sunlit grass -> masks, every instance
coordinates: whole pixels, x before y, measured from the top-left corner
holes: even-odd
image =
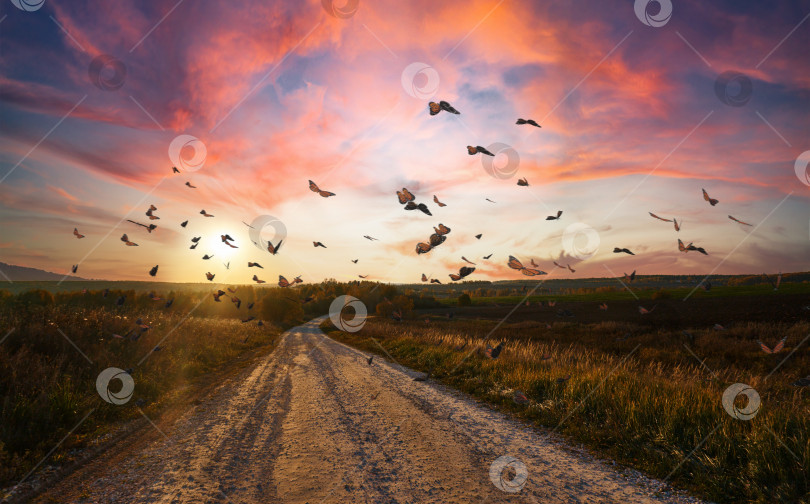
[[[384,320],[370,320],[360,332],[354,334],[331,331],[331,336],[369,351],[383,354],[374,337],[397,362],[424,371],[432,368],[437,379],[507,411],[558,432],[624,464],[693,491],[715,502],[797,502],[807,498],[808,482],[804,467],[810,467],[810,401],[788,383],[810,371],[810,357],[797,353],[769,378],[770,371],[810,332],[810,324],[749,324],[721,332],[708,329],[690,329],[696,340],[690,341],[679,331],[654,330],[616,322],[587,325],[556,323],[550,329],[534,320],[503,325],[484,342],[496,321],[451,321],[434,318],[428,324],[421,320],[399,324]],[[721,397],[728,384],[744,382],[758,391],[762,399],[761,411],[752,421],[733,419],[722,407]],[[765,355],[753,341],[761,334],[788,336],[788,348],[779,355]],[[482,354],[487,344],[494,346],[500,340],[506,341],[504,352],[495,360]],[[524,392],[531,402],[525,406],[512,401],[516,390]],[[689,350],[706,359],[707,371]]]

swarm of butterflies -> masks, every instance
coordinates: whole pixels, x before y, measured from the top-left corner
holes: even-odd
[[[440,222],[425,242],[418,242],[414,248],[417,255],[426,254],[445,242],[451,229]],[[417,210],[428,216],[434,215],[424,202],[417,202],[414,194],[405,187],[396,192],[398,201],[406,212]],[[531,259],[529,268],[513,255],[508,255],[507,267],[526,276],[548,275]],[[128,222],[144,228],[151,234],[158,226],[153,222],[161,218],[156,214],[158,207],[150,204],[144,215],[151,221],[148,225],[127,218]],[[431,117],[444,112],[456,115],[461,113],[447,101],[431,102],[427,105]],[[461,266],[458,271],[448,275],[452,281],[460,281],[475,272],[475,263],[462,256],[463,261],[473,266]],[[685,253],[692,251],[708,256],[708,251],[690,241],[687,245],[678,237],[678,251]],[[309,190],[324,198],[337,196],[334,192],[323,190],[313,180],[308,180]],[[292,287],[303,282],[300,275],[290,280],[279,274],[277,286],[284,288]],[[467,145],[468,155],[496,156],[485,147]],[[665,222],[672,223],[675,231],[680,233],[683,223],[674,218],[670,219],[648,212],[652,218]],[[279,253],[283,240],[277,243],[267,242],[266,249],[272,256]],[[777,353],[784,347],[784,339],[771,349],[760,341],[761,348],[768,353]],[[228,234],[220,235],[222,243],[232,248],[238,248],[233,237]],[[714,208],[720,202],[702,188],[703,199]],[[518,118],[516,125],[528,125],[538,128],[543,127],[532,119]],[[125,233],[119,239],[128,247],[140,246]],[[635,255],[633,251],[625,247],[614,247],[613,253]],[[558,210],[555,215],[546,216],[547,221],[560,220],[564,211]],[[502,347],[502,343],[497,348],[488,350],[487,356],[496,358]],[[553,261],[554,266],[563,269],[567,269],[573,274],[576,270],[569,264],[563,265]],[[219,289],[212,294],[217,303],[226,293]],[[189,248],[193,250],[198,246],[201,237],[193,237]],[[625,273],[623,279],[631,283],[637,275],[635,270],[629,275]],[[428,278],[423,272],[421,282],[441,283],[438,279]],[[160,266],[156,265],[147,272],[152,278],[157,275]],[[730,220],[744,226],[753,226],[728,214]],[[529,180],[524,177],[517,181],[518,186],[529,187]],[[439,208],[447,206],[434,194],[433,201]],[[650,314],[655,308],[649,309],[639,306],[639,314]],[[213,282],[216,275],[209,271],[204,274],[209,282]],[[238,309],[242,301],[231,295],[231,301]],[[199,213],[205,218],[215,218],[203,208]],[[768,278],[776,291],[781,280],[781,272],[775,283]],[[313,247],[328,248],[321,241],[313,241]],[[251,280],[259,284],[267,283],[254,274]],[[86,236],[74,228],[73,233],[78,240]],[[258,262],[250,261],[248,267],[264,268]],[[711,283],[703,281],[700,286],[706,290],[711,289]],[[184,185],[192,190],[198,188],[187,181]],[[603,302],[598,308],[605,311],[609,308]],[[372,242],[378,239],[366,234],[365,238]],[[205,254],[202,260],[210,260],[215,256]],[[185,220],[179,226],[186,228],[190,220]],[[118,306],[124,303],[125,295],[117,301]],[[75,275],[79,265],[73,265],[71,270]],[[172,173],[181,173],[176,167],[172,167]],[[401,318],[401,313],[395,312],[394,319]],[[475,238],[481,240],[482,234],[476,234]],[[482,257],[488,261],[492,254]],[[362,280],[369,275],[358,275]],[[359,259],[353,259],[353,263],[357,263]],[[255,319],[250,317],[243,322]],[[224,266],[229,269],[230,262]],[[497,202],[485,198],[491,203]]]

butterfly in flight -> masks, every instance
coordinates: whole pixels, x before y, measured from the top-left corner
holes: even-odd
[[[215,274],[212,274],[209,272],[206,273],[206,279],[207,277],[208,281],[213,281]]]
[[[716,206],[719,202],[718,200],[710,197],[705,189],[702,189],[703,196],[704,200],[709,202],[711,206]]]
[[[480,153],[491,156],[495,155],[485,148],[481,146],[477,146],[473,147],[474,146],[467,146],[468,154],[470,155],[474,155],[478,153]]]
[[[473,265],[475,265],[477,264],[470,261],[463,256],[462,255],[461,259],[466,262]]]
[[[673,218],[674,228],[677,231],[675,232],[679,232],[682,225],[677,222],[677,219]]]
[[[189,182],[188,181],[184,184],[188,187],[194,189],[198,188],[197,187],[193,185]]]
[[[663,218],[651,212],[648,212],[650,216],[651,216],[659,220],[666,222],[672,222],[672,220]]]
[[[510,268],[515,269],[520,271],[523,275],[528,276],[544,275],[548,273],[542,271],[538,269],[534,269],[526,268],[518,259],[511,255],[510,255],[507,263]]]
[[[185,228],[187,226],[188,222],[188,220],[185,221],[180,224],[181,226],[181,227]]]
[[[180,173],[179,169],[175,166],[172,167],[172,172],[175,173]]]
[[[787,337],[786,335],[785,337],[775,344],[773,348],[771,348],[766,345],[761,341],[757,339],[757,342],[762,350],[764,352],[768,354],[774,354],[780,352],[784,347]]]
[[[263,267],[258,263],[252,262],[248,262],[248,267],[257,267],[263,269]]]
[[[547,222],[549,220],[558,220],[564,211],[558,210],[556,216],[555,215],[547,216],[546,218]]]
[[[238,248],[238,247],[229,242],[235,240],[227,234],[224,235],[221,235],[221,238],[222,242],[232,248]]]
[[[478,234],[474,236],[476,237],[475,238],[480,240],[482,236],[482,234]]]
[[[151,231],[157,228],[156,224],[151,224],[147,225],[139,223],[135,221],[127,219],[128,222],[135,224],[142,227],[146,228],[149,233],[153,232]]]
[[[534,120],[532,119],[526,119],[519,118],[516,122],[517,125],[522,125],[527,124],[540,128],[542,127]]]
[[[127,235],[128,234],[123,234],[122,238],[121,236],[121,241],[123,242],[128,246],[138,246],[138,244],[131,241],[129,239]]]
[[[158,209],[153,205],[150,205],[149,209],[146,211],[145,215],[149,217],[150,220],[157,220],[161,218],[155,215],[152,213]]]
[[[441,284],[440,280],[436,279],[430,279],[430,283],[432,283]]]
[[[158,269],[158,265],[156,265],[149,271],[149,275],[153,277],[155,277],[157,273]]]
[[[423,282],[427,282],[428,280],[428,278],[423,272],[421,276],[421,281]]]
[[[419,210],[428,215],[432,216],[432,214],[428,208],[424,203],[416,203],[412,201],[408,201],[405,205],[404,210]]]
[[[357,264],[359,260],[360,259],[354,259],[356,260],[351,260],[352,263]]]
[[[469,267],[463,266],[465,267],[461,267],[458,274],[449,274],[451,280],[456,281],[468,276],[475,271],[475,267]]]
[[[276,255],[278,252],[283,241],[284,240],[280,240],[278,244],[279,245],[274,246],[271,242],[268,241],[267,249],[271,254]]]
[[[444,203],[439,201],[436,195],[434,195],[433,199],[436,204],[440,207],[448,206]]]
[[[407,202],[411,202],[415,200],[415,196],[406,188],[402,187],[402,191],[396,191],[398,199],[400,204],[406,204]]]
[[[75,235],[77,239],[81,239],[85,237],[85,235],[79,233],[77,229],[78,228],[74,228],[73,234]]]
[[[226,294],[225,291],[219,290],[217,291],[219,292],[213,293],[213,295],[215,302],[221,302],[220,299],[220,297]]]
[[[625,253],[631,255],[635,255],[633,252],[626,248],[621,248],[615,247],[613,251],[615,253]]]
[[[497,346],[493,348],[488,346],[484,353],[488,357],[493,359],[498,358],[501,353],[503,349],[504,343],[502,342],[497,345]]]
[[[214,217],[214,215],[210,214],[208,214],[204,209],[200,211],[200,214],[204,216],[205,217]]]
[[[628,274],[624,273],[624,279],[630,282],[632,282],[635,278],[636,274],[636,270],[634,270],[628,277]]]
[[[445,101],[441,101],[437,103],[430,101],[429,104],[429,112],[431,116],[437,115],[439,112],[444,111],[454,114],[461,114],[451,105]]]
[[[378,241],[378,239],[370,236],[368,235],[364,235],[364,239],[365,238],[371,241]]]
[[[314,247],[318,247],[327,248],[325,245],[318,241],[313,241],[313,245]]]
[[[529,186],[529,184],[526,178],[525,177],[518,180],[517,183],[518,186]]]
[[[311,180],[309,180],[309,189],[313,192],[317,193],[321,196],[325,198],[333,196],[335,196],[335,193],[327,191],[322,190]]]
[[[730,215],[728,215],[728,218],[740,224],[748,226],[752,226],[752,224],[747,223],[740,220]]]
[[[488,260],[493,254],[492,253],[488,255],[483,257],[484,260]]]
[[[73,265],[71,269],[72,269],[72,273],[76,274],[78,267],[78,265]]]

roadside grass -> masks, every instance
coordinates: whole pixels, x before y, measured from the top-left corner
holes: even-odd
[[[450,320],[432,317],[429,322],[370,319],[359,333],[338,332],[327,319],[322,326],[333,338],[369,352],[393,357],[398,363],[424,372],[432,368],[435,379],[539,426],[552,429],[602,455],[712,501],[722,503],[751,502],[808,502],[810,455],[810,399],[802,396],[803,390],[789,385],[810,371],[810,357],[803,346],[780,366],[780,362],[810,334],[810,323],[743,323],[724,331],[688,328],[694,341],[679,330],[656,329],[620,322],[586,324],[556,322],[550,326],[534,321],[506,323],[495,329],[497,320]],[[730,383],[750,384],[762,397],[759,412],[751,421],[737,420],[727,413],[720,400]],[[784,351],[771,355],[762,352],[755,341],[763,334],[788,337]],[[504,352],[496,359],[487,358],[482,350],[504,340]],[[530,399],[525,406],[512,399],[518,389]],[[734,404],[744,408],[746,400],[741,397]],[[704,360],[705,367],[692,353]]]
[[[200,379],[252,350],[271,351],[283,327],[266,322],[260,327],[255,320],[244,324],[239,319],[190,316],[186,319],[186,312],[104,308],[82,308],[49,305],[32,311],[16,312],[6,309],[1,314],[3,337],[9,329],[14,328],[0,347],[0,488],[15,484],[30,471],[89,413],[87,418],[48,459],[46,465],[62,465],[72,461],[76,452],[126,422],[141,416],[138,407],[150,417],[156,416]],[[116,405],[105,402],[96,390],[96,377],[107,367],[130,369],[135,385],[134,393],[126,404]],[[111,337],[113,333],[124,335],[134,327],[137,318],[150,327],[136,341]],[[121,382],[113,380],[109,387],[113,392],[121,389]]]

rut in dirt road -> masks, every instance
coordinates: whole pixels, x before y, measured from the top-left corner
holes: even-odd
[[[682,496],[653,496],[660,485],[639,475],[624,476],[590,456],[565,447],[563,443],[432,382],[413,382],[416,373],[378,357],[369,366],[367,355],[327,338],[319,329],[320,318],[286,332],[276,350],[237,378],[227,383],[171,427],[164,426],[165,437],[128,455],[123,463],[80,477],[69,477],[54,489],[81,486],[83,499],[75,498],[71,502],[136,503],[220,502],[225,503],[472,503],[495,502],[536,503],[606,503],[699,502]],[[514,457],[517,470],[502,478],[489,474],[494,462],[502,456]]]

